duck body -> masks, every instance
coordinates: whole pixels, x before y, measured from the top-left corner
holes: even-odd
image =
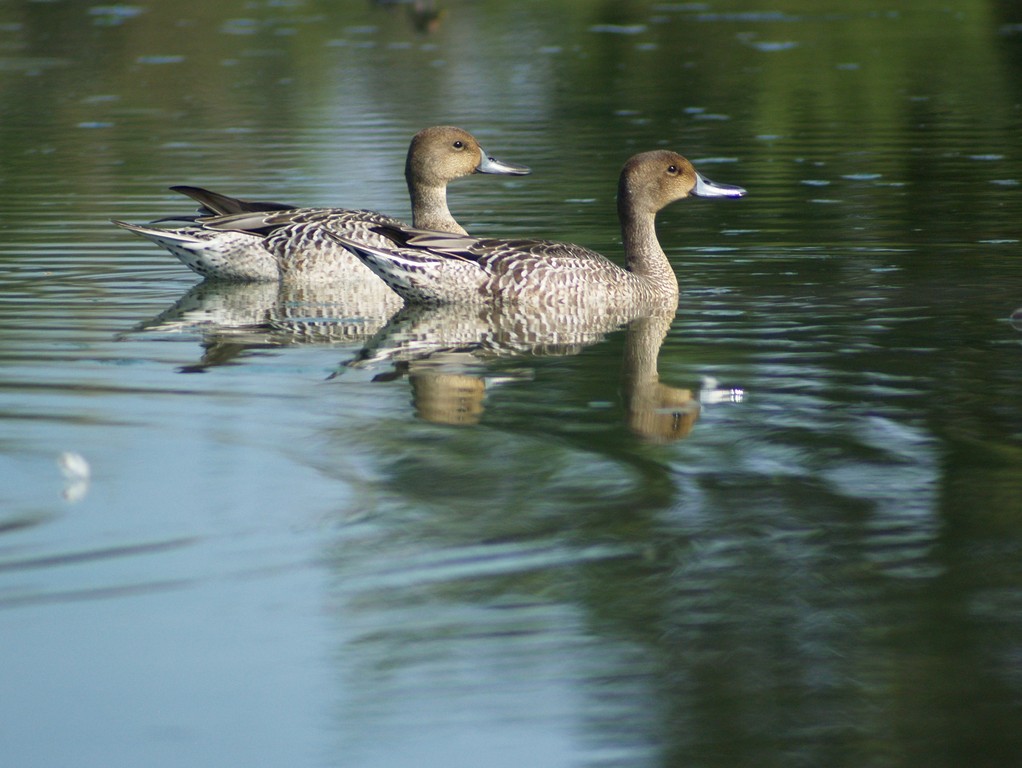
[[[634,276],[603,255],[576,244],[542,240],[472,238],[390,225],[376,227],[376,232],[387,241],[383,246],[365,241],[348,246],[394,290],[409,302],[419,304],[475,303],[508,301],[541,304],[591,304],[618,299],[628,303],[653,300],[657,294],[677,295],[677,281],[672,272],[661,277],[663,284]]]
[[[658,241],[655,230],[655,214],[670,202],[690,196],[741,197],[746,191],[739,187],[716,184],[699,175],[688,160],[673,152],[662,150],[638,154],[626,163],[619,180],[618,203],[626,261],[624,269],[602,255],[579,245],[549,241],[487,239],[426,231],[387,224],[373,228],[391,242],[388,248],[331,235],[349,249],[409,303],[432,304],[467,302],[521,302],[545,305],[609,305],[651,308],[677,306],[678,280]]]
[[[116,225],[140,235],[165,248],[202,277],[239,281],[268,281],[282,279],[333,280],[351,273],[369,275],[367,268],[335,241],[321,236],[326,230],[350,239],[369,237],[376,242],[370,226],[403,224],[399,220],[371,211],[338,208],[301,208],[278,203],[244,201],[195,187],[172,187],[196,199],[202,205],[198,215],[186,217],[187,226],[168,229],[113,221]],[[528,168],[499,161],[486,154],[472,134],[452,126],[437,126],[418,132],[410,143],[405,170],[415,226],[466,234],[448,209],[446,191],[449,181],[476,173],[518,175],[530,173]]]
[[[235,281],[271,281],[277,279],[278,273],[275,257],[262,245],[262,237],[256,234],[238,231],[230,232],[207,229],[197,222],[204,218],[262,212],[292,210],[298,206],[282,203],[242,200],[198,187],[179,185],[169,188],[195,200],[200,206],[196,214],[163,218],[153,223],[180,222],[187,225],[176,228],[145,226],[114,220],[115,225],[144,237],[168,251],[196,273],[205,277]]]
[[[356,241],[383,247],[390,241],[375,231],[376,227],[390,226],[397,227],[404,226],[401,221],[373,211],[332,208],[305,208],[273,214],[239,214],[210,220],[208,224],[218,234],[209,241],[221,245],[249,237],[258,237],[259,247],[269,258],[272,268],[272,279],[287,282],[328,282],[340,280],[356,280],[380,282],[371,271],[349,250],[326,233],[331,232]],[[248,231],[219,230],[226,227],[236,227],[268,233],[253,235]]]

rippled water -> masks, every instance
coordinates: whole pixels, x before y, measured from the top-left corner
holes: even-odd
[[[786,765],[1014,765],[1022,754],[1022,334],[1010,315],[1022,305],[1022,19],[1013,3],[726,2],[684,3],[193,3],[120,5],[16,2],[0,7],[0,426],[0,745],[15,765]],[[687,154],[708,177],[750,190],[742,201],[682,201],[659,216],[660,236],[683,285],[676,317],[621,329],[473,313],[405,312],[386,325],[351,316],[337,290],[203,284],[169,254],[108,224],[110,218],[145,221],[192,207],[165,187],[186,182],[253,198],[368,207],[407,217],[402,161],[411,134],[433,123],[457,123],[476,134],[490,154],[534,168],[529,178],[470,177],[451,186],[451,209],[472,232],[574,240],[619,256],[613,197],[616,173],[630,153],[665,145]]]

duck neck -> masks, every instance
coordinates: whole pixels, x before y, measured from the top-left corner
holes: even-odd
[[[411,177],[407,179],[413,217],[413,227],[465,235],[468,233],[455,220],[449,210],[447,202],[445,185],[435,186],[417,183]]]
[[[655,226],[655,213],[630,211],[621,206],[622,233],[627,269],[634,274],[652,283],[658,292],[678,294],[678,283],[676,275],[658,241]]]
[[[657,362],[659,352],[674,319],[674,312],[669,311],[638,318],[629,323],[625,342],[624,365],[624,392],[627,402],[629,427],[638,435],[648,440],[663,443],[683,437],[689,433],[699,414],[698,403],[691,390],[666,386],[659,381]]]

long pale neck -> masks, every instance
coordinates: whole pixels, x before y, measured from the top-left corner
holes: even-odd
[[[619,212],[622,222],[622,233],[625,252],[627,269],[636,275],[649,279],[665,292],[677,292],[678,288],[677,278],[658,241],[655,226],[655,212],[628,210],[626,205],[621,207]]]
[[[411,202],[413,218],[413,227],[467,235],[467,231],[456,222],[449,210],[446,197],[446,186],[431,186],[421,183],[415,183],[409,177],[408,185]]]

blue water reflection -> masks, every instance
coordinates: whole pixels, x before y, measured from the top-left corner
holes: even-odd
[[[903,3],[894,8],[794,0],[782,9],[746,3],[252,3],[243,7],[181,2],[101,6],[16,1],[0,8],[0,196],[0,655],[0,742],[15,765],[621,765],[1011,765],[1020,762],[1021,641],[1022,337],[1010,317],[1022,305],[1018,189],[1022,19],[1011,2]],[[687,205],[664,211],[658,233],[682,284],[678,313],[661,324],[564,328],[506,319],[364,312],[325,290],[202,284],[171,256],[112,227],[111,217],[142,222],[189,207],[165,187],[188,182],[251,198],[368,207],[407,218],[402,162],[412,133],[435,123],[457,123],[535,172],[526,179],[452,184],[451,209],[471,232],[569,239],[619,257],[613,186],[622,161],[636,151],[667,145],[750,193],[735,206]],[[64,476],[58,458],[80,454],[90,471]]]

